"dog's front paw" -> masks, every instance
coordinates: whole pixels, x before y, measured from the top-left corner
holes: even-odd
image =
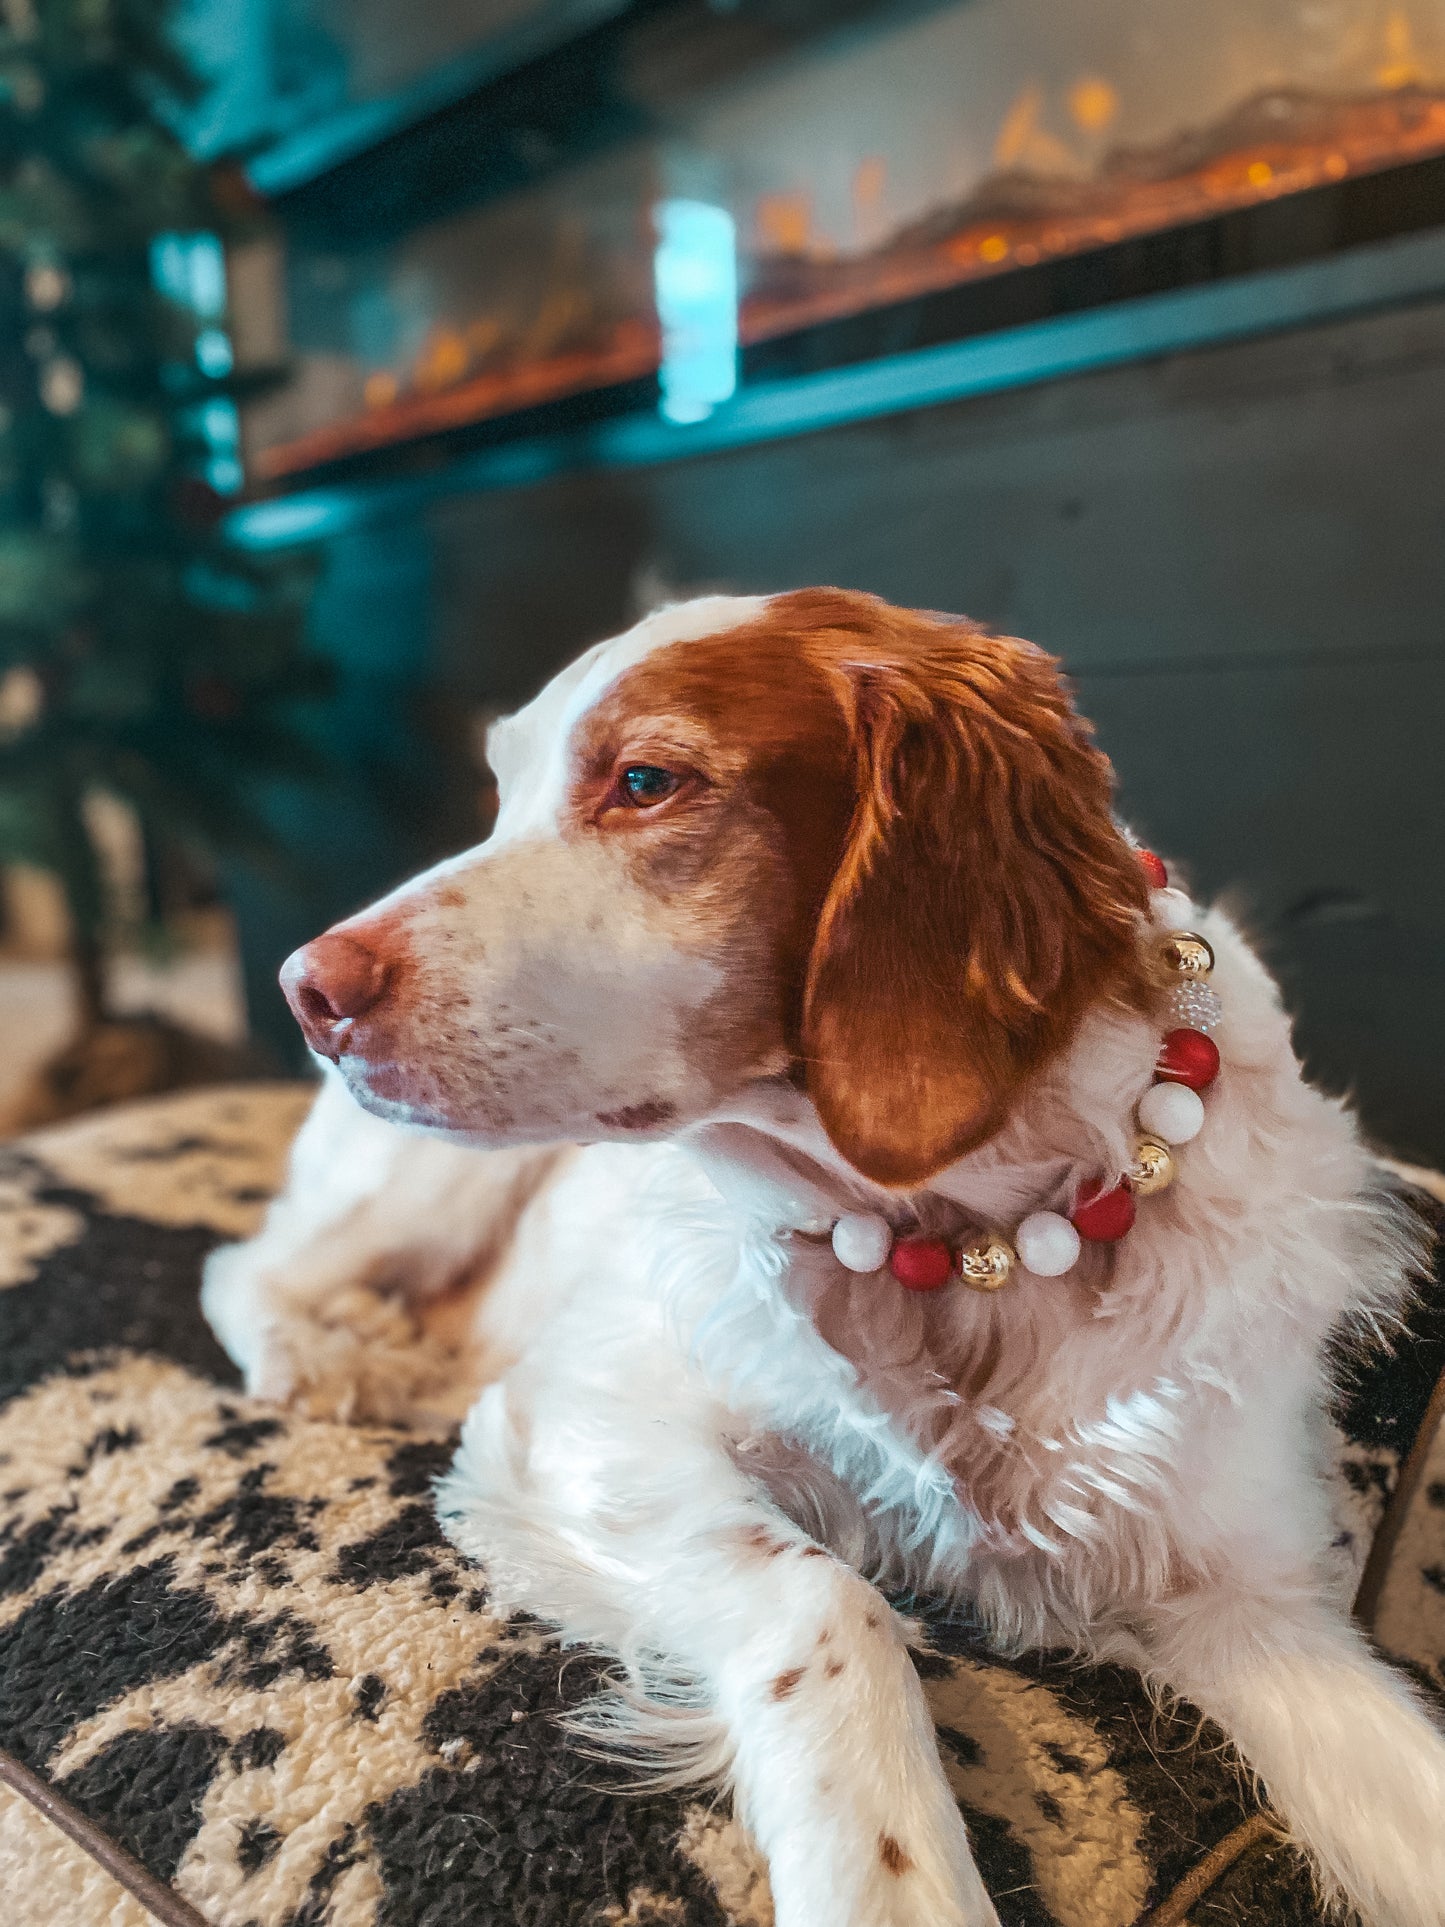
[[[256,1259],[257,1242],[225,1244],[211,1253],[203,1265],[200,1299],[202,1312],[224,1351],[245,1377],[248,1387],[263,1348],[271,1318],[267,1273]]]
[[[404,1297],[360,1285],[330,1291],[321,1303],[307,1306],[256,1263],[252,1247],[239,1245],[219,1249],[206,1263],[202,1292],[203,1310],[223,1346],[242,1372],[248,1394],[316,1418],[448,1429],[462,1419],[475,1394],[473,1362],[458,1343],[427,1331]]]

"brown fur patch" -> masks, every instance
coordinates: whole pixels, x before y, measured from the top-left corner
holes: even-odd
[[[892,1835],[885,1833],[879,1836],[879,1858],[888,1873],[896,1877],[902,1877],[912,1869],[914,1863],[902,1846]]]
[[[789,1543],[759,1524],[744,1528],[740,1536],[744,1547],[769,1559],[777,1557],[789,1550]]]
[[[786,1700],[795,1692],[807,1669],[801,1666],[783,1672],[775,1677],[771,1685],[771,1697],[776,1701]]]
[[[597,1122],[609,1130],[641,1131],[660,1128],[668,1123],[676,1116],[677,1108],[671,1101],[653,1098],[611,1111],[596,1113]]]

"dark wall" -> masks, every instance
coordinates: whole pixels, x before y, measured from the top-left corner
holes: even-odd
[[[246,1000],[253,1033],[281,1066],[298,1069],[307,1062],[303,1042],[277,987],[276,970],[290,951],[425,862],[444,844],[468,840],[454,820],[455,772],[442,768],[428,729],[436,605],[430,534],[420,525],[405,523],[332,542],[322,554],[311,619],[311,638],[333,673],[333,688],[309,718],[330,765],[325,785],[274,783],[261,800],[274,824],[286,858],[261,871],[241,864],[228,868],[225,884],[239,923]]]
[[[1309,1063],[1331,1088],[1356,1090],[1370,1126],[1403,1152],[1445,1161],[1445,1055],[1435,1017],[1445,1006],[1445,788],[1439,742],[1445,711],[1445,306],[1425,307],[1141,365],[665,468],[564,478],[533,489],[453,500],[429,512],[436,676],[466,703],[507,705],[526,695],[580,645],[629,621],[654,585],[768,590],[823,580],[968,614],[1040,642],[1064,656],[1120,772],[1125,813],[1208,892],[1231,892],[1285,979]]]

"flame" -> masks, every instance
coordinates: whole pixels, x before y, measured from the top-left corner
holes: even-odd
[[[855,210],[861,216],[875,212],[881,204],[886,184],[886,164],[880,156],[867,156],[858,164],[852,179],[852,194]]]
[[[1038,176],[1039,211],[1006,216],[984,204],[963,210],[951,230],[935,215],[917,238],[884,234],[888,178],[881,156],[863,156],[852,171],[852,201],[860,249],[839,258],[815,229],[813,203],[799,190],[763,195],[755,206],[753,278],[739,313],[742,340],[764,341],[834,318],[1205,217],[1211,214],[1445,151],[1445,86],[1408,92],[1417,75],[1409,20],[1398,8],[1387,16],[1380,90],[1368,98],[1334,100],[1324,128],[1314,116],[1298,131],[1285,124],[1271,139],[1220,146],[1189,168],[1156,176],[1098,173],[1109,194],[1047,191],[1060,156],[1076,178],[1083,166],[1041,123],[1052,104],[1037,84],[1023,89],[1004,116],[995,149],[998,165]],[[596,299],[583,262],[562,250],[549,288],[520,314],[503,305],[458,327],[440,323],[409,370],[374,370],[364,381],[364,411],[259,453],[257,473],[274,478],[348,453],[648,375],[659,365],[656,322],[650,313],[614,315]],[[1084,75],[1052,107],[1083,135],[1105,113],[1107,84]]]
[[[1395,8],[1387,16],[1384,29],[1385,62],[1377,69],[1376,78],[1379,85],[1388,89],[1396,89],[1420,83],[1424,77],[1416,55],[1411,21],[1403,9]]]
[[[459,379],[466,372],[470,359],[466,341],[462,336],[449,329],[439,329],[434,333],[419,359],[415,372],[416,385],[425,390],[437,390],[448,386]]]
[[[1029,83],[1016,97],[1007,111],[994,143],[993,159],[996,166],[1005,169],[1018,165],[1036,132],[1043,105],[1043,91],[1036,83]]]
[[[1070,113],[1076,124],[1087,133],[1098,133],[1110,124],[1118,112],[1119,98],[1117,91],[1107,80],[1097,76],[1086,75],[1079,78],[1070,89],[1067,98]]]
[[[806,252],[812,228],[812,198],[805,192],[765,194],[757,200],[754,224],[759,241],[764,251],[786,254],[801,254]]]
[[[999,169],[1026,168],[1042,174],[1070,174],[1079,172],[1079,160],[1065,143],[1057,138],[1041,124],[1045,103],[1044,91],[1032,81],[1019,93],[1007,111],[994,143],[993,160]]]

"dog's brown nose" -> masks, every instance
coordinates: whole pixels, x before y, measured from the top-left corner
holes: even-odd
[[[352,1021],[374,1007],[385,990],[389,972],[387,962],[354,936],[339,932],[327,932],[291,954],[280,971],[280,984],[309,1044],[317,1052],[335,1060],[341,1053]]]

